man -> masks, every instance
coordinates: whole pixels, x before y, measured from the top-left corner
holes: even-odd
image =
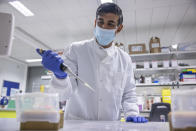
[[[120,49],[114,46],[113,41],[116,35],[121,31],[123,27],[122,23],[123,21],[123,17],[122,12],[118,5],[111,3],[106,3],[100,5],[97,10],[96,14],[94,34],[95,38],[89,40],[72,43],[68,51],[64,53],[64,60],[60,58],[57,54],[51,51],[45,51],[41,58],[43,58],[42,63],[44,67],[54,72],[55,77],[52,78],[51,84],[55,91],[60,92],[61,98],[67,100],[65,115],[66,120],[67,119],[100,120],[119,120],[120,112],[121,107],[124,112],[127,121],[138,122],[147,122],[147,120],[143,117],[138,116],[139,113],[137,103],[136,105],[137,100],[135,91],[134,76],[133,72],[131,59],[129,55]],[[60,70],[60,64],[64,62],[75,74],[76,74],[91,86],[95,91],[95,93],[81,83],[70,76],[66,76],[68,74]]]

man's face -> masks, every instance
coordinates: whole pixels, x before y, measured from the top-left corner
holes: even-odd
[[[116,15],[112,13],[105,13],[107,14],[99,15],[98,17],[95,21],[96,23],[94,24],[96,24],[100,27],[104,29],[117,29],[116,32],[116,33],[120,32],[121,28],[122,30],[122,25],[118,26],[118,24],[119,16]]]

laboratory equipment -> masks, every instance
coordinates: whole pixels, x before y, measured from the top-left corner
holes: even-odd
[[[168,121],[168,114],[171,110],[170,104],[168,103],[154,103],[153,105],[152,103],[152,108],[150,114],[150,121],[163,122]]]
[[[195,130],[196,128],[196,101],[195,103],[196,97],[196,89],[189,89],[187,90],[172,90],[172,103],[171,107],[172,111],[171,116],[171,124],[174,129],[178,129],[195,128],[192,130]]]
[[[181,71],[183,72],[181,74],[180,72],[179,78],[180,76],[180,81],[185,82],[195,82],[196,80],[196,69],[185,69]]]
[[[138,96],[137,99],[137,103],[139,108],[139,112],[140,111],[144,110],[144,102],[145,104],[144,100],[144,96]]]
[[[146,75],[144,79],[145,83],[147,84],[151,84],[152,83],[152,79],[150,75]]]
[[[72,70],[63,63],[60,65],[60,69],[63,71],[68,73],[72,75],[78,80],[82,83],[88,88],[92,91],[95,92],[95,91],[88,83],[84,81],[71,71]],[[40,54],[42,54],[46,51],[42,49],[41,49],[39,50]]]
[[[12,43],[14,28],[14,16],[12,14],[4,13],[0,12],[0,56],[9,56],[11,52]]]
[[[195,41],[193,42],[179,43],[177,46],[177,50],[180,51],[195,51],[196,49],[196,42]]]
[[[151,110],[151,107],[154,102],[154,97],[152,96],[148,96],[147,100],[146,101],[146,108],[147,110]]]
[[[59,129],[61,125],[60,124],[63,119],[62,120],[63,116],[61,111],[60,113],[59,104],[59,97],[57,93],[42,93],[38,92],[36,93],[27,93],[20,95],[16,95],[16,113],[17,119],[20,123],[20,130],[57,130]]]
[[[161,122],[165,122],[165,115],[160,115],[160,118]]]
[[[17,120],[21,122],[32,121],[43,121],[58,122],[59,120],[59,98],[58,94],[54,93],[43,93],[38,92],[34,93],[28,93],[16,95],[16,106]]]
[[[162,102],[171,104],[171,88],[167,87],[169,88],[163,88],[161,92],[162,92]]]

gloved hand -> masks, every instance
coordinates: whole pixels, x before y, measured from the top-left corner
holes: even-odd
[[[139,123],[145,123],[149,121],[146,119],[146,118],[138,116],[129,116],[126,118],[126,122],[130,122]]]
[[[57,78],[62,79],[66,78],[67,77],[67,73],[66,73],[60,69],[60,65],[64,62],[62,58],[56,53],[51,51],[52,50],[48,50],[42,53],[40,53],[40,49],[36,49],[37,53],[41,55],[42,57],[42,63],[45,68],[52,71],[55,75]]]

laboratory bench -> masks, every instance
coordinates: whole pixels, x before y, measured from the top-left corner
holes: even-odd
[[[169,123],[167,122],[156,122],[140,123],[129,123],[117,121],[90,121],[72,120],[65,120],[64,123],[64,128],[57,130],[60,131],[169,131]],[[17,122],[16,118],[0,118],[0,131],[19,131],[19,122]]]

